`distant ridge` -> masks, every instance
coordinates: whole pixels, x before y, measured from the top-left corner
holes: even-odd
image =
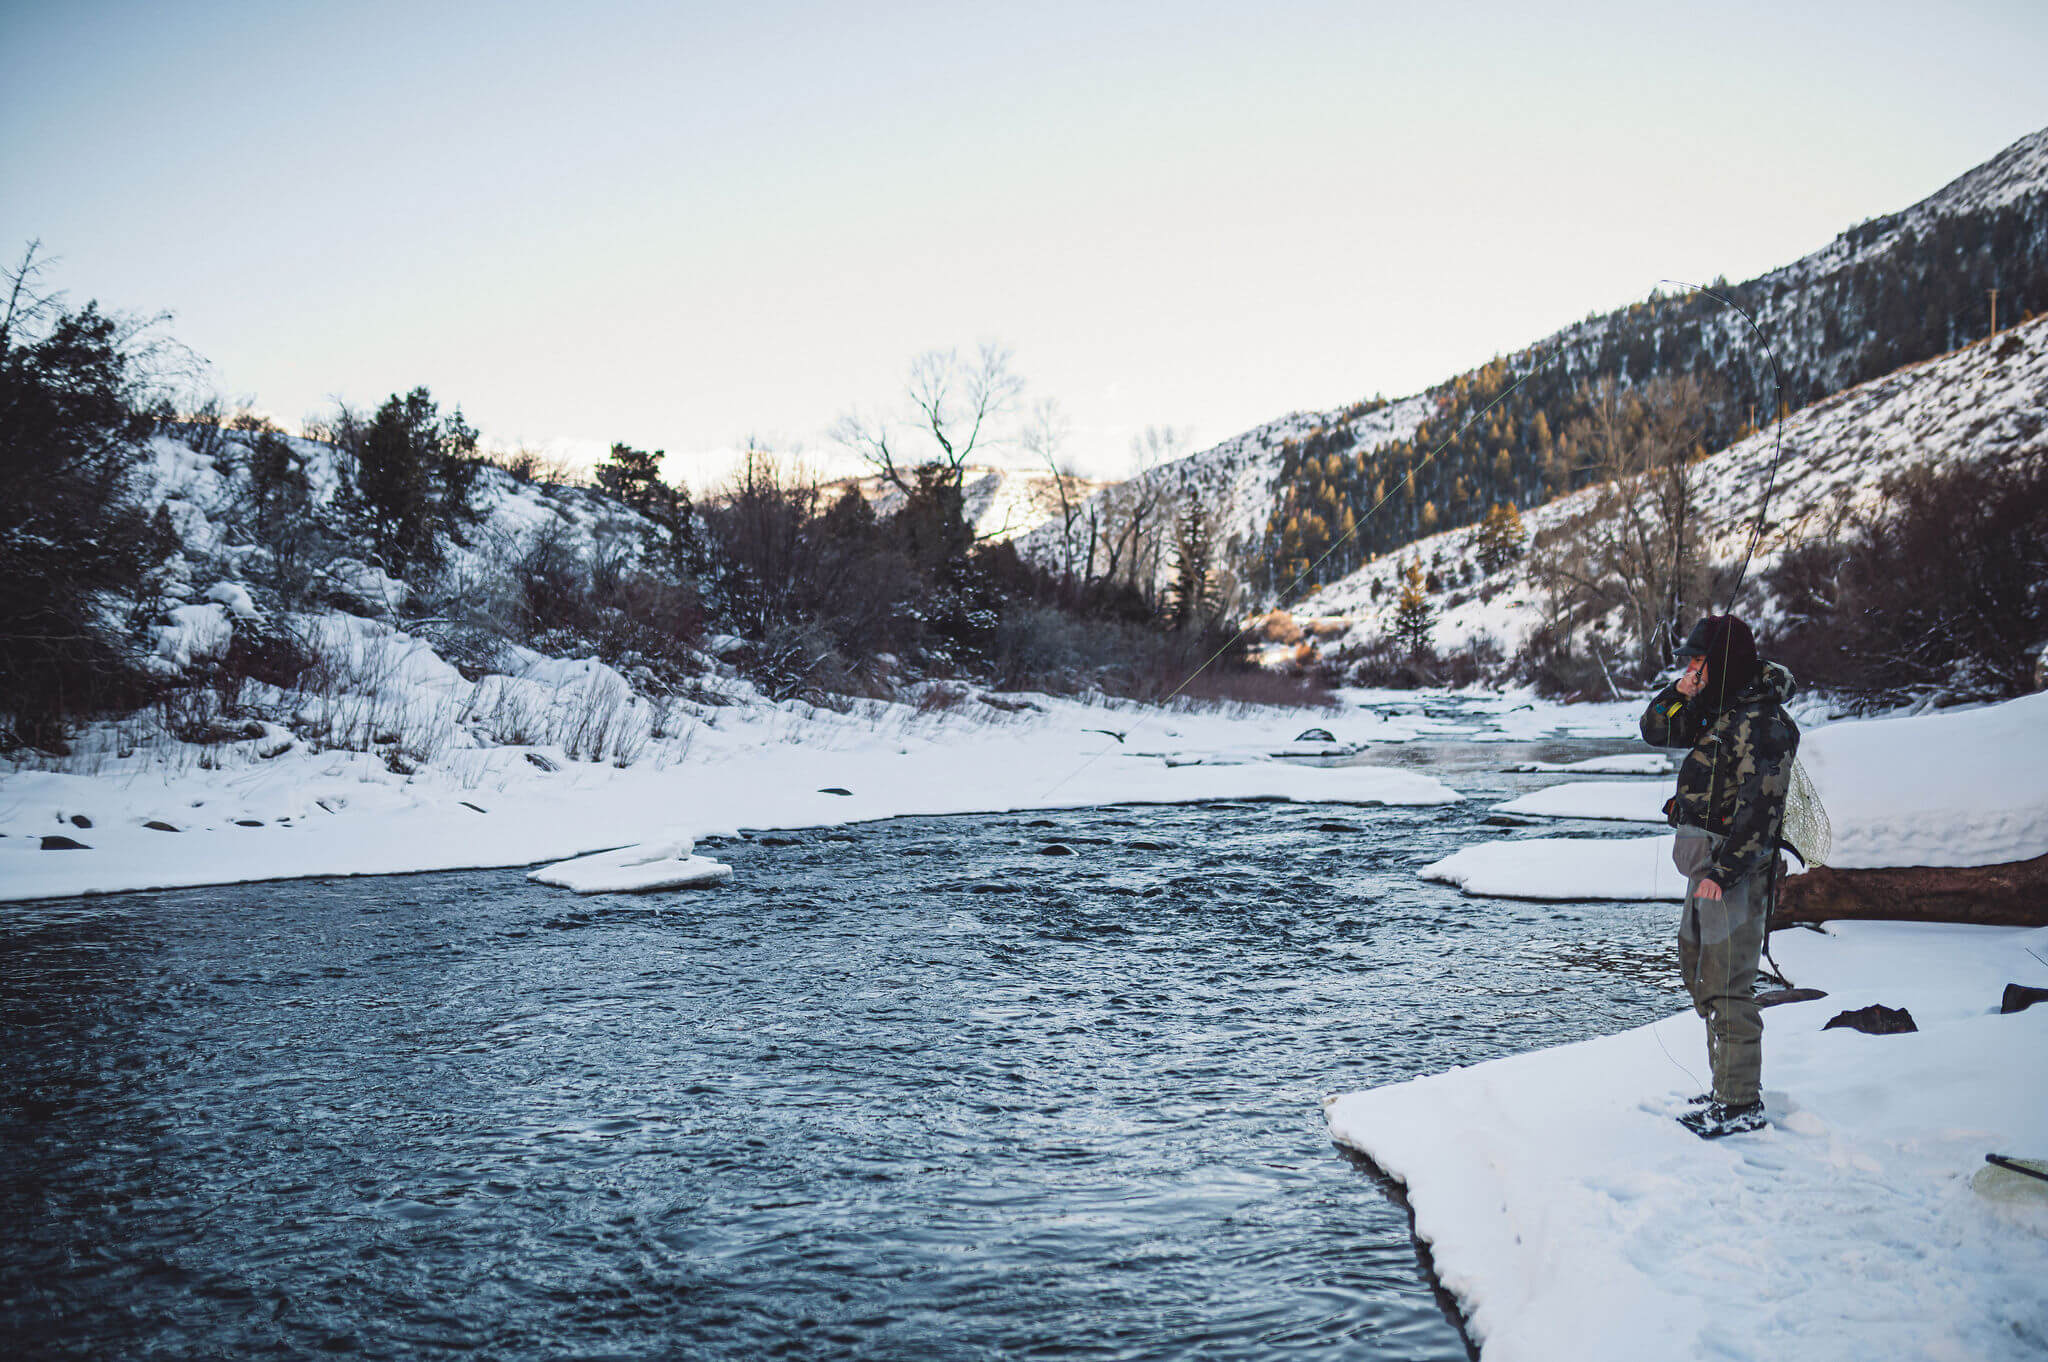
[[[1585,475],[1555,448],[1555,439],[1583,409],[1582,386],[1604,376],[1632,386],[1661,375],[1705,375],[1719,386],[1700,438],[1708,451],[1728,446],[1771,414],[1773,376],[1747,324],[1734,310],[1702,295],[1662,295],[1573,324],[1525,348],[1402,400],[1288,414],[1099,494],[1088,505],[1102,515],[1142,491],[1153,502],[1202,510],[1226,565],[1249,601],[1274,603],[1308,566],[1339,545],[1314,576],[1325,583],[1429,533],[1474,523],[1496,500],[1532,508],[1583,485]],[[1788,411],[1981,338],[1990,329],[1990,290],[1996,289],[2001,327],[2048,310],[2048,128],[2027,135],[1911,207],[1853,226],[1807,257],[1742,283],[1709,285],[1755,316],[1779,362]],[[1048,523],[1019,540],[1022,551],[1044,563],[1061,560],[1060,526]],[[1168,544],[1144,556],[1154,590],[1165,590],[1173,558]],[[1526,377],[1481,423],[1466,420]],[[1155,516],[1154,533],[1171,538],[1174,515]],[[1369,516],[1389,488],[1405,489]],[[1455,435],[1434,460],[1426,453]],[[1346,540],[1346,522],[1363,527]]]

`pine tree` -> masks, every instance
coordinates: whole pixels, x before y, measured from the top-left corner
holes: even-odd
[[[1420,564],[1411,561],[1403,577],[1403,586],[1397,602],[1392,631],[1396,646],[1411,659],[1419,659],[1430,651],[1435,618],[1435,612],[1428,599]]]
[[[1172,624],[1177,631],[1203,626],[1210,595],[1213,549],[1209,520],[1200,506],[1191,500],[1180,518],[1177,528],[1175,555],[1176,577],[1171,589],[1170,604]]]
[[[356,454],[355,497],[378,556],[393,569],[440,560],[439,531],[459,536],[463,525],[475,517],[471,496],[481,464],[476,430],[464,420],[459,408],[444,418],[428,389],[419,386],[403,397],[392,395],[378,410],[366,427]]]
[[[1489,573],[1504,567],[1521,554],[1525,540],[1525,532],[1518,510],[1510,503],[1495,503],[1483,517],[1476,536],[1477,552],[1481,566]]]
[[[599,487],[635,509],[645,512],[653,509],[667,490],[660,477],[659,468],[665,452],[640,450],[622,443],[613,443],[607,460],[596,468],[595,477]]]
[[[365,432],[357,460],[355,483],[376,553],[390,569],[399,570],[411,563],[431,560],[435,555],[432,484],[428,462],[438,413],[426,389],[418,388],[403,398],[393,395],[378,409]]]

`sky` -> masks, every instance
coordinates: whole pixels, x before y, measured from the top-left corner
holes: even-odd
[[[585,457],[614,441],[670,451],[669,472],[711,485],[749,438],[840,472],[829,429],[841,413],[893,411],[914,356],[933,349],[1006,345],[1032,399],[1057,399],[1071,426],[1065,453],[1098,476],[1122,472],[1140,430],[1172,425],[1198,449],[1288,412],[1413,391],[1673,280],[1743,279],[1798,258],[1856,222],[1910,205],[2048,121],[2048,5],[1834,3],[1725,6],[1299,3],[788,4],[126,3],[74,0],[0,7],[0,245],[11,259],[38,238],[70,300],[172,316],[171,333],[208,362],[212,386],[296,425],[337,398],[362,406],[424,383],[497,442]]]

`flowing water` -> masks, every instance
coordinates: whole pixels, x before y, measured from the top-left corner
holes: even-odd
[[[1326,1136],[1322,1096],[1642,1023],[1678,1005],[1665,905],[1541,905],[1469,898],[1414,879],[1413,868],[1484,835],[1487,799],[1533,783],[1498,773],[1508,758],[1582,756],[1617,744],[1412,745],[1399,756],[1481,796],[1457,808],[1403,809],[1244,803],[878,823],[725,842],[714,849],[737,870],[728,890],[579,901],[511,871],[279,883],[0,908],[0,1227],[0,1350],[22,1356],[927,1357],[1465,1358],[1397,1204]]]

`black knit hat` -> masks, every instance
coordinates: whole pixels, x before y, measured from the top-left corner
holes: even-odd
[[[1701,655],[1707,659],[1706,688],[1717,699],[1738,694],[1754,680],[1759,670],[1759,661],[1753,634],[1746,624],[1732,615],[1710,616],[1701,618],[1677,652],[1682,659]]]

